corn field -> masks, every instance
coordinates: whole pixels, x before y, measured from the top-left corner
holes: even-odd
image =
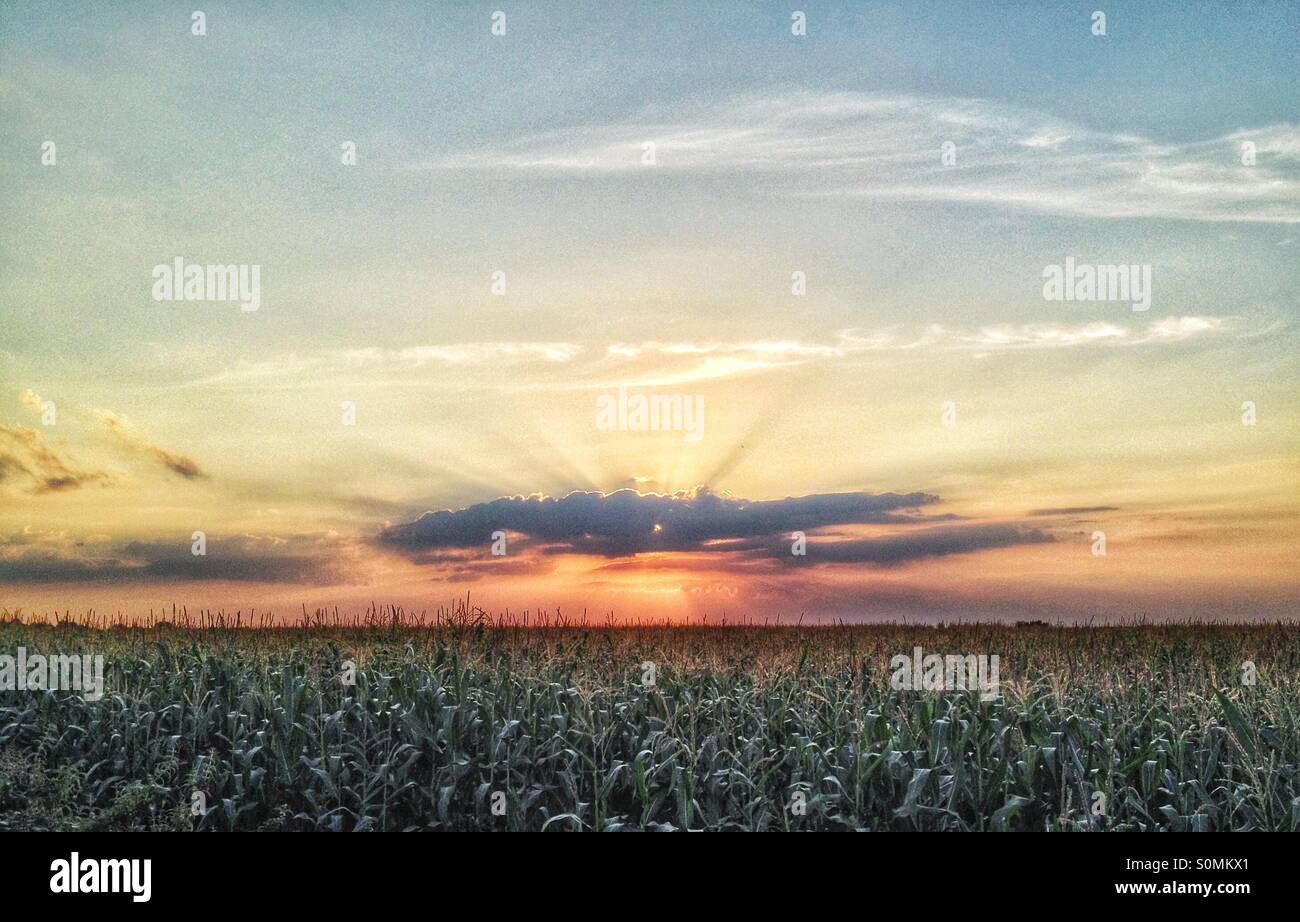
[[[105,694],[96,701],[77,691],[0,689],[0,829],[121,830],[927,830],[1155,831],[1300,829],[1300,633],[1294,627],[1201,625],[1076,628],[988,625],[662,628],[434,626],[426,627],[203,629],[41,625],[0,622],[0,653],[103,655]],[[905,691],[891,685],[890,658],[919,646],[929,651],[1000,656],[1000,694],[989,701],[970,691]]]

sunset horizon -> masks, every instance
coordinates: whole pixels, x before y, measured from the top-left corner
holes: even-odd
[[[528,899],[506,865],[417,832],[1102,833],[999,838],[940,864],[933,838],[840,838],[907,915],[953,899],[924,885],[955,876],[1003,889],[1013,908],[1162,894],[1223,907],[1287,889],[1285,852],[1269,839],[1113,833],[1300,833],[1300,3],[1263,0],[816,0],[381,2],[0,3],[0,378],[0,830],[39,834],[0,841],[14,892],[65,904],[193,910],[373,913],[387,896],[506,895],[531,910],[577,877],[548,871]],[[619,840],[559,893],[633,898]],[[283,885],[251,891],[226,871],[232,858]],[[201,833],[359,833],[283,839]]]
[[[0,11],[5,187],[22,200],[24,219],[1,228],[0,607],[35,613],[259,609],[291,622],[303,606],[363,610],[373,601],[419,612],[471,592],[486,611],[579,610],[662,620],[1285,620],[1300,616],[1300,477],[1296,308],[1300,162],[1295,83],[1275,78],[1293,64],[1295,12],[1260,4],[1203,28],[1168,4],[1121,4],[1100,19],[1070,8],[988,11],[857,10],[837,3],[805,13],[611,10],[607,42],[586,45],[595,8],[521,9],[484,27],[480,11],[443,10],[436,29],[405,29],[398,6],[298,20],[290,5],[205,13],[97,8],[60,23],[16,5]],[[1201,94],[1183,92],[1213,62],[1231,61]]]

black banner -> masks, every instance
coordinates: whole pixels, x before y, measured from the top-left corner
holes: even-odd
[[[710,885],[745,893],[741,873],[757,874],[794,894],[838,880],[869,888],[871,906],[931,897],[944,905],[959,896],[953,885],[992,895],[1009,887],[1018,897],[1067,898],[1072,902],[1107,900],[1146,903],[1201,901],[1226,908],[1257,894],[1283,900],[1295,885],[1284,844],[1266,835],[980,835],[904,834],[845,837],[766,837],[760,846],[753,837],[628,839],[594,845],[589,837],[571,837],[540,852],[535,842],[497,839],[491,849],[447,837],[246,835],[14,834],[0,836],[6,890],[16,896],[86,909],[97,904],[127,912],[195,907],[247,909],[250,897],[246,882],[256,877],[257,904],[308,910],[374,909],[377,895],[454,885],[459,893],[486,892],[505,902],[515,890],[508,882],[544,872],[553,887],[563,891],[565,879],[625,889],[627,896],[648,896],[645,883],[687,873],[695,879],[732,868]]]

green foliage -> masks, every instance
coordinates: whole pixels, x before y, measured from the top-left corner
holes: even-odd
[[[1299,636],[1292,626],[1161,626],[1067,629],[999,626],[651,629],[511,628],[191,630],[169,627],[108,630],[0,623],[0,652],[103,654],[107,667],[106,696],[92,703],[75,691],[0,691],[0,829],[399,830],[406,829],[699,830],[1300,830]],[[987,702],[976,693],[892,690],[888,658],[918,645],[928,652],[999,654],[1003,695]],[[1255,685],[1239,684],[1246,659],[1259,670]],[[657,664],[654,688],[641,685],[645,661]],[[356,685],[341,682],[347,659],[356,662]]]

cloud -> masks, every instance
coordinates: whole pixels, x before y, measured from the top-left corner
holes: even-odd
[[[1081,325],[1043,324],[997,325],[984,327],[973,333],[956,335],[950,339],[959,348],[969,346],[986,350],[993,349],[1056,348],[1095,345],[1133,346],[1186,341],[1199,335],[1217,333],[1226,329],[1227,323],[1221,318],[1197,316],[1171,317],[1149,322],[1145,327],[1131,327],[1111,322],[1095,322]]]
[[[40,432],[20,426],[0,426],[0,483],[21,483],[29,493],[39,494],[72,490],[92,484],[109,485],[113,480],[107,473],[83,469],[65,455],[45,441]]]
[[[44,584],[49,583],[123,583],[215,581],[322,584],[340,573],[350,553],[344,543],[331,537],[306,535],[287,538],[250,536],[210,537],[205,555],[193,555],[188,535],[172,541],[135,541],[119,545],[105,541],[73,541],[63,534],[22,532],[0,539],[0,583]]]
[[[758,341],[735,343],[702,343],[649,341],[638,344],[615,343],[609,346],[607,350],[610,355],[623,358],[636,358],[648,353],[667,355],[705,356],[720,354],[743,354],[757,356],[768,356],[778,360],[793,359],[833,357],[844,354],[843,348],[831,345],[807,344],[796,341]]]
[[[609,355],[630,359],[652,354],[668,356],[697,356],[740,355],[781,365],[811,360],[841,358],[859,353],[916,351],[923,349],[946,351],[989,351],[998,349],[1051,348],[1095,346],[1135,346],[1181,341],[1205,334],[1225,332],[1230,326],[1226,319],[1208,316],[1172,316],[1131,326],[1120,322],[1093,322],[1075,325],[1054,323],[986,326],[967,330],[955,330],[937,324],[909,332],[893,328],[871,330],[849,329],[840,332],[835,342],[819,344],[794,341],[725,343],[653,342],[610,345]]]
[[[24,390],[20,396],[21,403],[26,407],[36,412],[41,412],[43,407],[41,399],[38,394],[29,388]]]
[[[1030,512],[1031,516],[1040,517],[1087,514],[1094,513],[1118,511],[1118,507],[1101,505],[1095,506],[1060,507],[1037,509]]]
[[[672,120],[649,116],[608,125],[578,127],[529,136],[502,146],[462,153],[414,166],[445,171],[506,171],[545,174],[655,175],[659,178],[722,174],[752,178],[755,188],[779,186],[785,194],[962,203],[1097,218],[1162,218],[1209,221],[1300,223],[1300,126],[1285,123],[1254,128],[1200,141],[1169,144],[1131,134],[1098,131],[1039,112],[979,99],[798,92],[704,104]],[[1257,162],[1248,168],[1241,163],[1243,144],[1254,144]],[[954,144],[955,162],[945,166],[939,154],[945,141]],[[655,166],[642,165],[645,143],[655,144]]]
[[[897,567],[916,561],[1056,541],[1050,532],[1016,523],[970,523],[951,515],[921,515],[921,510],[940,501],[930,493],[835,493],[756,502],[700,489],[672,494],[645,494],[625,489],[611,493],[575,492],[563,497],[507,497],[458,510],[427,513],[411,523],[387,527],[378,537],[378,544],[403,552],[413,564],[433,568],[447,581],[470,581],[494,576],[541,575],[551,571],[537,562],[572,554],[603,556],[611,560],[591,572],[600,575],[669,572],[675,575],[726,572],[729,576],[753,579],[801,568],[831,566]],[[486,556],[493,530],[507,532],[511,567]],[[805,554],[798,557],[791,552],[795,531],[806,533]],[[864,528],[888,530],[885,534],[861,534]],[[652,552],[654,558],[632,559]]]
[[[439,579],[449,583],[467,583],[490,579],[526,577],[544,577],[556,571],[555,559],[540,555],[520,553],[527,545],[516,543],[510,546],[511,555],[504,557],[485,556],[481,550],[467,551],[462,550],[429,552],[412,557],[412,562],[418,565],[436,567]]]
[[[982,353],[1042,349],[1171,345],[1230,332],[1233,320],[1209,316],[1171,316],[1143,323],[1106,322],[999,325],[962,329],[933,325],[920,328],[846,329],[827,342],[788,340],[614,342],[595,350],[563,342],[464,343],[391,349],[368,348],[287,354],[250,363],[240,363],[190,384],[194,386],[237,387],[400,386],[442,387],[579,389],[629,387],[665,387],[758,374],[810,363],[844,360],[859,355],[890,353],[901,355],[946,351]],[[511,375],[470,377],[446,372],[455,367],[511,368]]]
[[[101,410],[96,413],[102,424],[118,443],[135,452],[151,458],[172,472],[188,480],[203,479],[207,476],[200,467],[197,462],[187,457],[169,451],[127,431],[123,420],[115,414],[106,410]]]
[[[615,343],[607,347],[606,358],[614,363],[619,377],[615,378],[601,365],[606,379],[587,387],[665,387],[765,372],[816,362],[841,361],[857,356],[890,354],[900,356],[953,352],[984,354],[1030,350],[1104,347],[1108,348],[1171,345],[1228,332],[1232,324],[1228,319],[1206,316],[1172,316],[1144,323],[1096,322],[1075,325],[1054,323],[992,325],[964,330],[935,325],[909,330],[893,327],[870,330],[850,329],[840,331],[832,342],[816,343],[798,341],[668,342]]]
[[[863,564],[895,566],[920,559],[955,555],[1028,544],[1050,543],[1056,539],[1050,533],[1013,524],[984,524],[945,526],[880,537],[819,540],[809,536],[804,557],[796,557],[790,553],[790,542],[784,539],[742,542],[720,546],[721,551],[743,551],[780,561],[788,565]]]
[[[915,510],[938,501],[938,497],[923,493],[848,493],[824,494],[765,501],[751,501],[699,489],[671,494],[645,494],[626,489],[611,493],[575,492],[559,498],[542,496],[507,497],[453,511],[429,512],[411,523],[387,527],[379,536],[379,543],[413,553],[436,548],[487,547],[495,530],[522,535],[544,546],[543,554],[578,553],[617,557],[649,552],[707,550],[712,542],[815,530],[831,526],[917,522]]]
[[[533,363],[560,364],[571,362],[583,350],[578,345],[562,342],[512,342],[506,341],[412,346],[399,349],[365,348],[325,350],[308,354],[293,353],[272,357],[254,362],[242,362],[209,377],[193,382],[194,385],[271,386],[294,380],[319,380],[326,371],[330,381],[336,383],[351,374],[359,375],[361,380],[373,380],[376,372],[394,374],[393,383],[401,383],[422,372],[442,374],[449,368],[483,367],[489,369]]]

